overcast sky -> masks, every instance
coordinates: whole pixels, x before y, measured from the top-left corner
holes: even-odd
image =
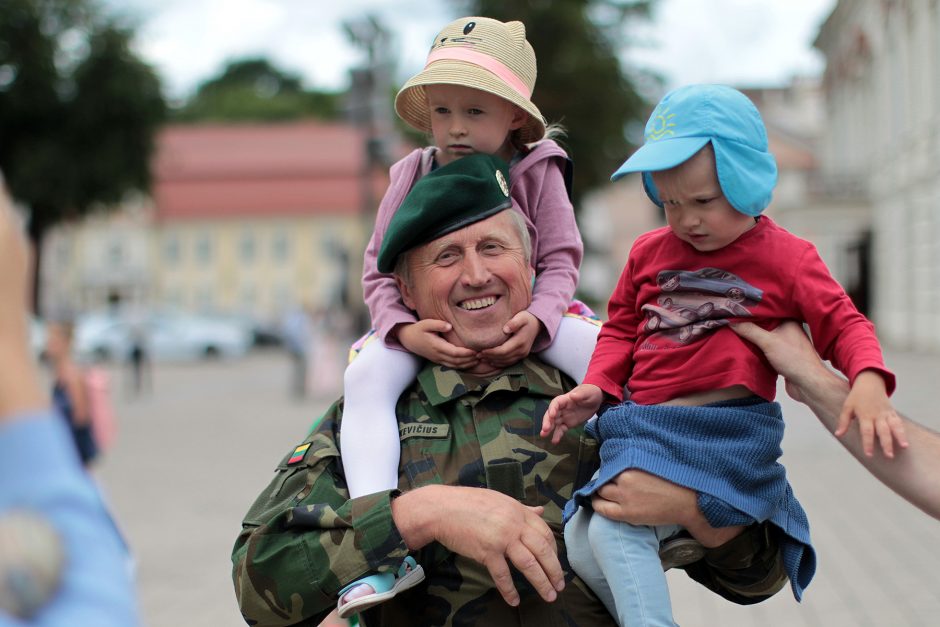
[[[105,0],[111,7],[135,16],[138,28],[138,51],[158,69],[170,97],[183,97],[204,79],[218,74],[228,60],[253,55],[266,56],[279,67],[301,75],[309,88],[340,89],[348,84],[348,70],[362,61],[361,55],[347,40],[340,25],[369,13],[376,14],[393,33],[399,57],[397,83],[422,67],[432,36],[454,17],[453,3],[442,0]],[[660,0],[653,23],[636,28],[627,58],[638,65],[654,69],[666,78],[668,87],[691,82],[722,82],[740,85],[780,85],[795,75],[813,74],[821,71],[821,59],[811,46],[820,25],[833,9],[837,0]]]

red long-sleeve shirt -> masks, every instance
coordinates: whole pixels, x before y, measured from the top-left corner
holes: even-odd
[[[607,394],[621,400],[625,384],[633,401],[639,404],[658,404],[679,396],[741,384],[764,399],[774,399],[777,374],[757,347],[736,335],[726,324],[730,321],[752,321],[769,330],[790,318],[808,323],[817,352],[853,381],[861,370],[874,369],[884,376],[889,395],[895,389],[895,376],[886,369],[873,325],[856,309],[840,285],[832,277],[813,244],[791,234],[763,215],[755,226],[731,244],[717,251],[701,252],[676,237],[667,226],[647,233],[636,240],[608,306],[609,321],[603,325],[584,382],[597,385]]]

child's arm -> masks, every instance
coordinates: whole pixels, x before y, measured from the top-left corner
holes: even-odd
[[[597,412],[604,399],[604,393],[599,386],[589,384],[580,384],[567,393],[554,398],[544,416],[540,436],[545,437],[552,432],[552,443],[557,444],[569,428],[582,424]]]
[[[472,349],[456,346],[445,339],[440,335],[451,330],[451,324],[442,320],[430,319],[424,319],[410,324],[402,324],[395,328],[398,342],[410,352],[438,364],[457,369],[465,369],[475,366],[479,361],[479,356]]]
[[[840,437],[847,433],[852,419],[858,419],[864,453],[871,458],[873,454],[875,437],[879,440],[884,455],[889,458],[894,458],[894,439],[901,448],[906,448],[908,444],[903,423],[888,399],[885,381],[877,371],[865,370],[858,374],[843,405],[835,435]]]
[[[423,153],[421,149],[417,149],[391,167],[390,172],[391,181],[378,207],[373,233],[364,253],[362,283],[364,301],[369,311],[373,327],[382,341],[391,346],[396,347],[399,341],[393,330],[402,325],[414,323],[417,319],[414,313],[402,302],[400,292],[392,275],[379,272],[377,268],[377,258],[389,223],[415,181],[419,178]]]
[[[583,253],[583,246],[565,180],[565,172],[570,166],[565,153],[553,142],[542,142],[532,153],[510,170],[513,201],[534,228],[536,237],[533,241],[532,264],[536,271],[536,282],[533,290],[532,301],[527,309],[541,324],[531,350],[541,352],[553,341],[560,322],[574,296],[577,285]],[[526,168],[525,162],[534,158],[537,162]]]

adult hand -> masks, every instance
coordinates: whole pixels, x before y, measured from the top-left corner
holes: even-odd
[[[19,219],[15,214],[5,189],[0,180],[0,374],[0,418],[42,408],[47,405],[40,389],[34,361],[29,350],[27,305],[30,282],[30,257]]]
[[[441,320],[431,319],[423,319],[411,324],[402,325],[397,328],[397,337],[400,343],[409,351],[433,362],[452,368],[461,370],[471,368],[479,362],[479,358],[475,351],[464,347],[459,347],[447,341],[441,334],[449,332],[453,326],[449,323]]]
[[[596,413],[603,401],[604,393],[598,386],[591,384],[580,384],[567,393],[556,397],[552,400],[544,416],[540,435],[545,438],[551,431],[553,444],[559,443],[565,432],[570,428],[583,423]]]
[[[767,331],[751,322],[735,323],[731,325],[732,330],[745,339],[755,344],[765,355],[773,368],[785,378],[787,392],[794,400],[805,402],[806,386],[822,379],[839,379],[823,363],[816,352],[810,340],[799,324],[788,320],[772,331]]]
[[[516,567],[546,602],[553,602],[564,587],[564,574],[557,556],[557,547],[552,531],[541,517],[542,508],[525,506],[509,496],[489,489],[436,485],[424,487],[405,493],[392,501],[392,516],[407,546],[414,551],[435,540],[458,554],[483,564],[489,572],[497,589],[509,605],[516,607],[521,599],[513,583],[508,561]]]
[[[541,327],[540,321],[526,309],[515,314],[505,325],[502,330],[509,337],[501,345],[481,351],[480,355],[483,360],[498,368],[504,368],[516,363],[528,356]]]
[[[626,470],[618,475],[614,480],[601,486],[592,498],[592,505],[595,512],[607,518],[632,524],[653,526],[675,524],[682,526],[702,544],[707,547],[719,546],[740,533],[742,527],[713,528],[698,508],[696,492],[640,470]]]

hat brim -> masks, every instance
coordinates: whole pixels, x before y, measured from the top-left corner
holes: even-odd
[[[682,137],[646,143],[642,146],[613,173],[610,180],[615,181],[630,173],[660,171],[673,168],[685,162],[703,148],[712,139],[709,137]]]
[[[526,122],[518,131],[520,140],[524,143],[531,143],[542,139],[545,134],[545,121],[538,108],[529,100],[511,88],[495,75],[474,64],[456,60],[441,60],[433,63],[405,83],[396,96],[395,105],[396,112],[406,123],[420,131],[430,134],[431,128],[428,104],[424,86],[436,84],[445,84],[465,86],[493,94],[516,105],[528,114]]]

